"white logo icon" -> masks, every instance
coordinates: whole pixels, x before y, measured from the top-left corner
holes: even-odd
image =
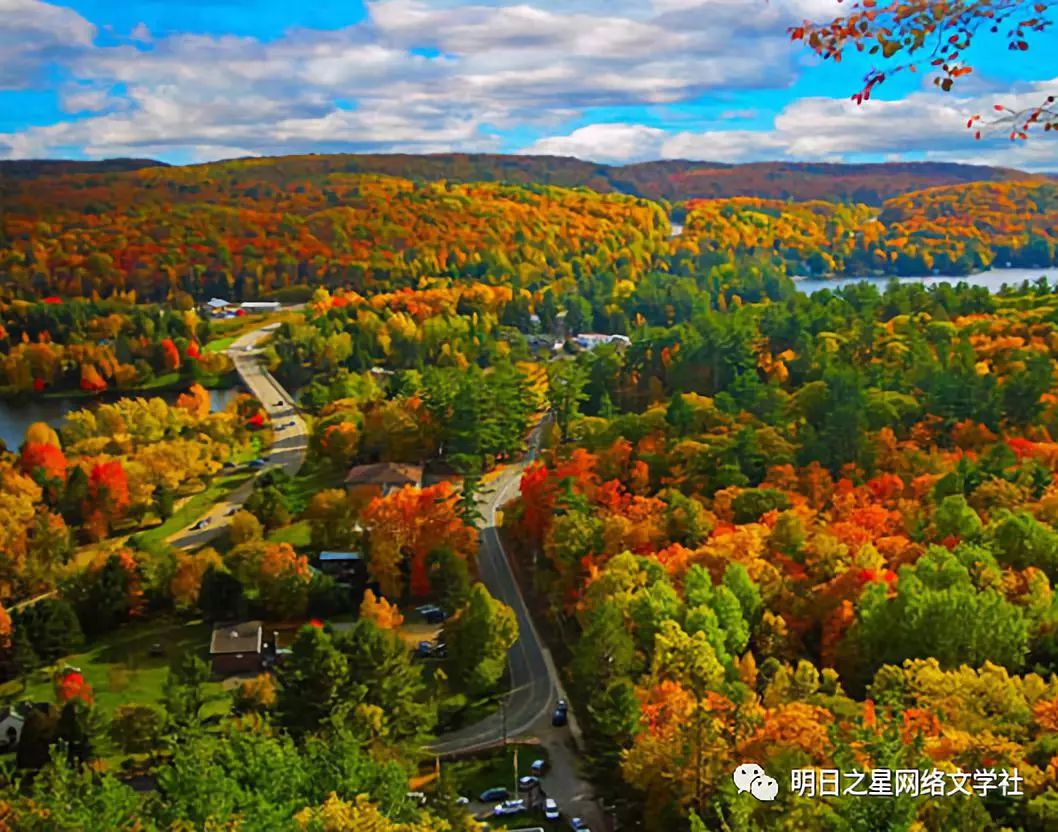
[[[767,774],[762,767],[754,763],[744,763],[736,768],[733,774],[733,779],[739,793],[749,792],[757,799],[764,802],[770,802],[776,798],[778,791],[778,782]]]

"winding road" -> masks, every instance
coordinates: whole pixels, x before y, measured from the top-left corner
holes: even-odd
[[[545,716],[550,725],[550,714],[556,700],[561,696],[559,680],[549,652],[543,644],[532,621],[504,549],[497,526],[497,513],[504,504],[515,496],[523,471],[538,453],[541,433],[547,420],[546,416],[531,433],[527,452],[521,461],[504,469],[483,491],[480,509],[482,515],[478,561],[479,576],[491,594],[514,610],[519,628],[519,638],[510,650],[508,658],[510,686],[506,708],[507,736],[512,737],[528,732]],[[491,715],[477,723],[444,735],[430,749],[440,755],[470,751],[492,745],[504,738],[503,711]]]
[[[578,731],[574,712],[569,712],[569,728],[553,728],[551,718],[555,702],[565,696],[556,667],[533,622],[510,564],[498,530],[497,514],[501,507],[515,496],[524,470],[537,457],[542,432],[550,417],[545,415],[530,435],[527,452],[519,462],[504,469],[482,493],[480,507],[482,516],[478,560],[479,577],[492,595],[514,609],[519,629],[519,638],[509,651],[508,662],[510,689],[505,710],[490,715],[477,723],[440,736],[429,750],[440,757],[454,756],[488,748],[503,742],[505,736],[511,739],[533,737],[547,750],[550,768],[543,782],[546,795],[555,799],[566,816],[583,818],[593,830],[605,829],[601,812],[589,782],[580,774],[578,756],[571,744],[571,732]],[[531,759],[523,761],[527,769]]]
[[[292,426],[275,431],[275,438],[267,458],[269,468],[279,467],[291,475],[297,474],[304,462],[307,450],[307,431],[305,423],[294,406],[290,395],[259,362],[258,344],[279,327],[280,323],[272,323],[254,330],[240,337],[226,351],[233,362],[243,384],[262,404],[274,426],[292,422]],[[167,539],[173,547],[185,549],[205,545],[220,535],[228,524],[233,509],[239,509],[252,493],[254,481],[252,477],[213,505],[210,510],[195,520],[195,524],[208,519],[208,525],[202,529],[185,528]]]

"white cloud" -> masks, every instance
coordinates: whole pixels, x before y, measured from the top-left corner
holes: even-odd
[[[602,162],[622,162],[632,159],[649,158],[655,156],[666,135],[664,130],[647,126],[616,123],[600,123],[579,128],[566,136],[558,136],[540,140],[526,149],[526,153],[541,155],[572,156]]]
[[[62,101],[68,112],[99,114],[0,137],[0,152],[47,154],[55,148],[85,147],[101,154],[139,148],[162,148],[162,156],[186,154],[189,148],[228,146],[259,153],[315,149],[314,141],[334,149],[495,149],[504,131],[571,120],[595,108],[680,103],[713,92],[787,85],[797,74],[796,51],[785,41],[784,26],[799,20],[805,3],[825,0],[774,0],[747,16],[744,0],[642,3],[638,0],[582,0],[573,5],[557,0],[482,0],[471,6],[448,0],[383,0],[369,4],[366,22],[334,31],[295,29],[267,42],[245,37],[186,34],[158,37],[139,24],[119,46],[93,46],[94,27],[72,11],[33,0],[0,0],[0,7],[23,9],[15,29],[2,20],[0,42],[11,54],[0,73],[25,78],[27,61],[39,67],[64,46],[60,61],[72,77]],[[128,106],[121,109],[101,91],[123,85]]]
[[[909,154],[926,159],[1013,167],[1029,170],[1058,170],[1058,144],[1038,133],[1033,141],[1012,146],[1007,139],[1009,127],[983,127],[983,141],[977,142],[965,125],[970,114],[983,113],[986,123],[997,99],[1015,109],[1034,107],[1058,87],[1058,79],[1028,84],[1009,94],[983,90],[974,95],[957,97],[924,90],[897,101],[872,101],[860,106],[846,99],[802,98],[787,105],[775,118],[771,129],[753,130],[735,129],[672,133],[640,125],[588,125],[563,136],[553,136],[536,141],[526,152],[564,152],[599,161],[636,161],[663,158],[733,162],[779,159],[813,161],[839,161],[851,158],[905,159]]]
[[[974,75],[955,98],[931,90],[913,93],[901,102],[873,101],[861,108],[843,99],[803,98],[784,107],[769,129],[746,129],[742,122],[760,114],[735,108],[722,113],[711,130],[691,131],[617,122],[613,108],[674,105],[735,90],[783,88],[794,82],[805,54],[787,41],[785,28],[807,18],[824,19],[842,10],[836,0],[591,0],[479,0],[470,6],[455,0],[376,0],[365,23],[336,30],[293,29],[267,42],[248,37],[180,34],[157,38],[141,23],[118,46],[95,46],[96,27],[72,10],[36,0],[0,0],[0,88],[30,86],[45,66],[60,64],[71,77],[60,89],[60,106],[83,117],[0,136],[0,156],[41,156],[79,147],[91,156],[138,155],[196,159],[317,150],[429,152],[447,150],[499,150],[505,133],[519,129],[545,130],[552,134],[530,143],[527,152],[577,156],[602,161],[678,158],[730,161],[779,158],[821,160],[906,155],[1057,169],[1056,143],[1042,140],[1014,149],[999,141],[976,143],[963,127],[968,112],[990,109],[994,92],[987,80]],[[1023,101],[1038,98],[1042,84],[1023,89]],[[590,124],[593,109],[606,107],[607,116]],[[574,121],[585,126],[563,131],[560,126]]]
[[[81,51],[91,47],[96,30],[93,25],[71,9],[34,0],[0,0],[0,89],[24,89],[32,86],[42,69],[52,62],[65,62]]]

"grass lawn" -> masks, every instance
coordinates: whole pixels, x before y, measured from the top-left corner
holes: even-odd
[[[267,535],[267,540],[274,542],[287,542],[296,549],[305,549],[309,547],[311,536],[311,526],[309,520],[301,520],[284,527],[274,530]]]
[[[145,545],[163,543],[166,539],[192,523],[229,492],[245,482],[253,476],[251,472],[235,470],[221,473],[214,477],[205,490],[193,495],[163,523],[148,530],[138,533],[138,537]]]
[[[79,668],[92,686],[96,705],[109,716],[121,703],[159,704],[170,661],[189,651],[195,651],[205,657],[211,632],[210,626],[201,621],[186,623],[169,620],[127,625],[99,639],[82,653],[74,654],[59,662]],[[37,701],[54,701],[53,676],[56,666],[36,670],[22,681],[15,680],[0,686],[0,698],[11,701],[27,698]],[[203,714],[228,713],[230,702],[224,697],[209,704]],[[222,691],[221,682],[210,682],[207,686],[207,696],[219,695]],[[156,643],[162,644],[163,656],[150,656],[150,649]]]
[[[226,350],[237,340],[237,336],[232,335],[208,342],[204,348],[204,351],[212,353],[217,352],[222,352]]]

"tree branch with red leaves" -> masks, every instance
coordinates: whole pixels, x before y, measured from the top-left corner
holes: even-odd
[[[880,4],[874,0],[859,0],[849,5],[849,14],[825,23],[806,22],[789,30],[792,40],[803,42],[821,58],[840,62],[847,49],[878,56],[889,63],[883,68],[872,68],[865,77],[863,87],[851,97],[860,105],[870,99],[874,89],[898,72],[934,72],[933,84],[946,92],[951,91],[959,79],[974,72],[966,57],[980,40],[991,35],[1004,37],[1011,52],[1029,51],[1029,38],[1053,25],[1048,13],[1054,4],[1049,0],[976,0],[953,2],[938,0],[902,0]],[[969,118],[967,125],[980,139],[984,126],[1009,126],[1011,140],[1025,140],[1031,129],[1058,130],[1058,113],[1053,106],[1056,97],[1048,96],[1042,103],[1026,108],[1014,108],[998,103],[994,109],[1002,115],[988,122],[980,114]]]

